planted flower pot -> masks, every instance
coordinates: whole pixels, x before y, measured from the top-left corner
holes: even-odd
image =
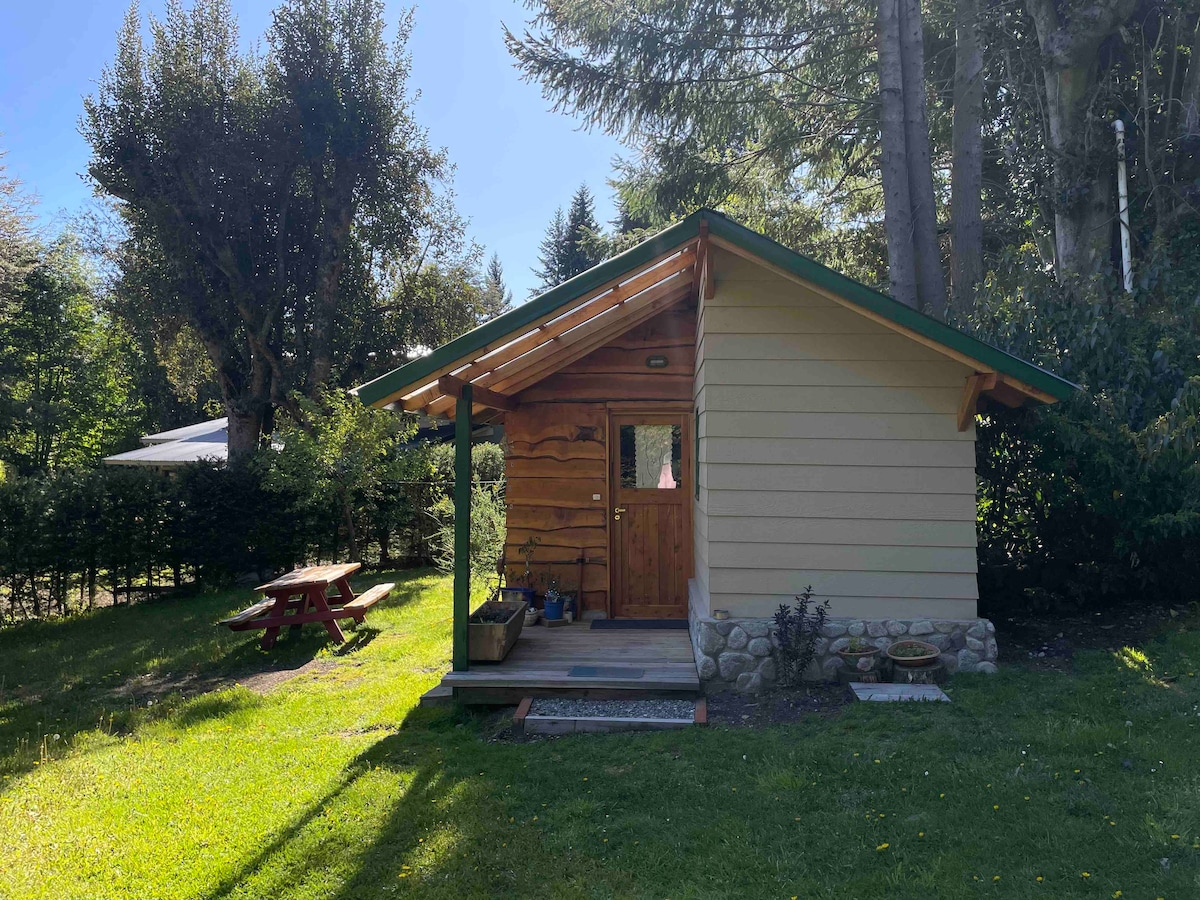
[[[468,647],[470,660],[498,662],[504,659],[518,639],[524,624],[524,614],[528,605],[525,601],[501,600],[491,600],[482,604],[468,619]]]
[[[887,650],[887,655],[896,665],[910,668],[926,666],[930,665],[937,661],[941,651],[935,646],[923,641],[912,639],[908,639],[892,643]]]
[[[837,654],[851,670],[860,673],[867,673],[875,669],[880,649],[866,640],[859,638],[852,638],[847,646],[837,650]]]
[[[563,619],[564,615],[565,598],[561,596],[553,596],[547,595],[544,599],[543,611],[545,619],[550,621]]]

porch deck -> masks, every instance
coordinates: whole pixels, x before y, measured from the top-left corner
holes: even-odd
[[[471,703],[515,703],[526,697],[582,696],[591,697],[619,697],[698,696],[702,691],[687,630],[591,630],[585,622],[560,628],[533,627],[524,629],[508,657],[500,663],[472,663],[467,671],[446,673],[440,687],[453,689],[455,700]],[[580,677],[567,674],[576,666],[597,667],[600,672]],[[615,677],[604,669],[634,670],[640,670],[636,677]]]

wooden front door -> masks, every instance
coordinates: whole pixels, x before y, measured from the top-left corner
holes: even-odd
[[[688,582],[692,566],[691,498],[693,493],[692,479],[690,415],[681,413],[611,413],[609,419],[609,497],[612,616],[619,618],[687,618]]]

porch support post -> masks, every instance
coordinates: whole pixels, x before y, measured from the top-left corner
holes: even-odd
[[[452,666],[454,671],[465,671],[469,669],[468,626],[470,595],[471,474],[471,435],[472,385],[466,383],[456,401],[455,438],[454,525],[453,634]]]

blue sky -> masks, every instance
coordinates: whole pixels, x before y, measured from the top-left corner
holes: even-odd
[[[468,235],[500,256],[516,300],[524,300],[535,281],[529,269],[536,264],[537,246],[556,206],[567,204],[576,186],[585,181],[597,197],[597,217],[605,223],[614,212],[605,180],[620,146],[606,134],[581,131],[578,121],[550,111],[537,86],[521,82],[503,45],[501,22],[517,33],[530,15],[519,0],[427,0],[416,5],[416,24],[409,46],[413,59],[411,87],[421,92],[416,115],[435,145],[446,147],[457,169],[453,181],[459,211],[470,220]],[[90,152],[77,131],[83,96],[91,93],[101,69],[115,54],[115,36],[127,5],[119,0],[38,0],[27,3],[7,3],[0,35],[0,148],[7,149],[7,170],[40,198],[39,217],[50,228],[56,228],[89,201],[90,189],[82,177]],[[270,20],[271,0],[232,0],[245,42],[264,34]],[[410,3],[388,2],[388,19],[394,24]],[[160,13],[163,0],[143,0],[143,13]]]

